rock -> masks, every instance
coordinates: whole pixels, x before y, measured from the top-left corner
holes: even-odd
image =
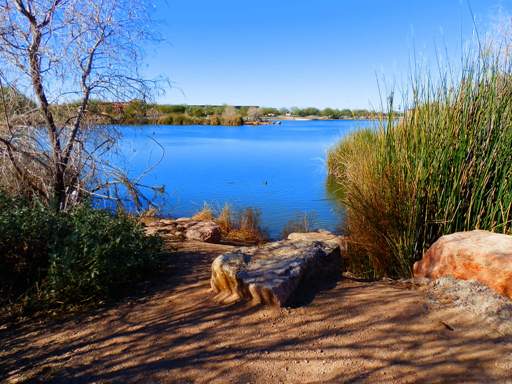
[[[331,241],[337,243],[340,247],[342,251],[346,249],[346,238],[342,236],[338,236],[328,231],[324,230],[319,230],[318,232],[292,233],[288,235],[288,240],[299,241],[325,241],[329,242]]]
[[[212,221],[206,221],[202,222],[196,222],[194,225],[190,226],[186,229],[185,236],[187,240],[193,240],[212,243],[218,243],[221,239],[221,231],[219,225]]]
[[[286,305],[293,297],[298,288],[308,286],[316,281],[324,281],[329,278],[341,276],[342,268],[342,261],[339,246],[336,241],[329,240],[323,241],[311,241],[295,240],[293,235],[291,240],[285,240],[271,243],[258,247],[243,247],[217,257],[212,264],[211,287],[217,294],[216,299],[221,302],[226,303],[244,300],[259,303],[282,306]]]
[[[319,232],[310,232],[300,233],[298,232],[289,234],[288,236],[288,240],[301,241],[324,241],[335,240],[336,236],[329,232],[325,231]]]
[[[196,221],[191,220],[191,221],[184,223],[181,224],[181,226],[185,229],[187,229],[197,224],[198,224],[198,222]],[[209,222],[211,221],[206,221]],[[200,223],[202,222],[199,222],[199,224]]]
[[[146,225],[145,230],[146,235],[150,236],[154,235],[158,233],[159,229],[158,227],[147,227]]]
[[[157,223],[162,226],[175,226],[176,224],[174,220],[170,219],[160,219]]]
[[[450,302],[450,306],[454,306],[470,312],[480,318],[503,335],[512,335],[512,301],[496,292],[488,287],[474,280],[470,281],[460,280],[454,278],[450,276],[446,276],[435,280],[428,280],[428,282],[421,282],[429,297],[429,298],[441,303]]]
[[[418,278],[424,277],[436,279],[442,276],[451,276],[458,279],[467,280],[475,280],[487,286],[501,294],[512,298],[512,236],[484,231],[477,230],[466,232],[461,232],[443,236],[434,243],[423,256],[422,260],[415,263],[413,268],[414,276]]]
[[[201,222],[188,218],[180,218],[175,220],[171,219],[160,219],[145,225],[146,234],[157,234],[171,241],[181,241],[185,239],[187,229],[194,227],[196,228],[188,234],[190,240],[194,240],[210,242],[218,242],[220,239],[220,229],[213,228],[217,225],[212,222]]]
[[[175,221],[171,219],[159,219],[149,222],[145,223],[145,226],[148,227],[158,227],[173,226],[175,225]]]
[[[151,221],[143,223],[146,228],[156,227],[160,226],[160,222],[157,220],[153,221]]]

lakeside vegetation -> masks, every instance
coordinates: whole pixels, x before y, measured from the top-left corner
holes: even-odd
[[[512,71],[508,58],[497,55],[468,60],[459,79],[450,84],[448,73],[437,83],[429,79],[412,83],[413,95],[412,104],[397,123],[393,113],[378,122],[378,129],[358,131],[345,138],[329,152],[328,168],[331,179],[337,186],[337,194],[346,208],[345,228],[349,238],[349,256],[353,270],[369,277],[410,277],[413,263],[421,258],[424,251],[442,235],[466,230],[481,229],[510,234],[512,230]]]
[[[159,256],[162,252],[162,242],[157,236],[146,236],[141,225],[133,218],[122,213],[114,213],[96,209],[85,203],[65,212],[56,211],[38,200],[12,197],[0,192],[0,306],[11,306],[15,313],[25,314],[42,309],[52,309],[94,303],[119,296],[129,285],[149,272],[154,271],[159,264]]]
[[[126,171],[105,160],[118,141],[120,132],[107,124],[174,124],[237,125],[283,119],[375,119],[379,129],[358,131],[347,137],[329,153],[328,165],[331,181],[346,209],[346,231],[350,238],[348,251],[353,271],[368,276],[410,277],[412,265],[435,240],[444,234],[477,228],[512,233],[512,69],[501,57],[480,58],[466,66],[457,82],[450,82],[448,74],[436,84],[429,80],[412,84],[413,101],[404,113],[397,113],[391,103],[387,114],[365,110],[301,108],[282,109],[253,106],[161,105],[144,101],[153,99],[153,83],[137,78],[133,35],[124,35],[125,22],[139,13],[129,11],[121,24],[109,24],[120,9],[118,3],[105,1],[100,25],[84,24],[84,16],[95,20],[97,9],[88,2],[82,2],[83,12],[77,14],[64,3],[49,10],[2,6],[8,33],[0,35],[0,47],[12,47],[15,40],[25,43],[0,51],[7,75],[0,73],[0,204],[1,296],[8,302],[38,302],[49,306],[102,300],[116,295],[124,286],[141,278],[156,265],[163,246],[158,238],[146,236],[138,223],[124,213],[121,206],[128,197],[137,208],[152,201],[143,195],[141,179],[131,180]],[[267,239],[260,226],[258,212],[251,209],[235,212],[227,205],[217,216],[207,207],[196,217],[216,221],[222,229],[224,238],[233,241],[260,243]],[[94,198],[110,200],[119,210],[109,212],[93,209],[90,203]],[[282,233],[313,228],[307,218],[287,224]],[[58,26],[32,22],[46,12],[55,13]],[[130,25],[144,29],[145,20],[134,19]],[[88,60],[95,63],[95,70],[83,64]],[[58,17],[70,13],[72,19],[64,21]],[[28,36],[40,45],[31,47]],[[25,86],[27,96],[19,90],[20,84]],[[132,100],[124,102],[109,102],[101,100]],[[70,104],[71,95],[80,100]]]
[[[249,207],[239,210],[233,209],[229,204],[225,204],[223,208],[217,212],[209,205],[205,203],[202,209],[195,214],[191,219],[202,221],[214,221],[219,225],[224,241],[231,243],[236,243],[245,245],[250,244],[262,244],[268,240],[268,235],[261,225],[260,212],[256,209]]]
[[[330,108],[320,109],[311,107],[305,108],[277,108],[253,106],[207,105],[166,105],[145,102],[141,100],[134,100],[127,102],[113,102],[91,101],[88,108],[88,113],[107,123],[130,124],[196,125],[228,125],[226,126],[260,123],[283,119],[322,119],[343,120],[376,119],[382,117],[382,113],[370,111],[365,109],[336,109]]]
[[[142,79],[139,74],[139,58],[141,46],[151,40],[148,3],[127,1],[57,1],[51,4],[44,1],[31,0],[0,3],[0,170],[0,316],[6,308],[16,309],[16,314],[39,310],[98,304],[122,294],[126,288],[149,275],[158,265],[163,242],[157,237],[147,236],[142,227],[121,208],[127,199],[136,207],[148,201],[142,190],[147,187],[131,178],[124,169],[109,162],[107,154],[115,147],[121,134],[113,127],[103,125],[104,116],[91,113],[90,107],[95,99],[143,100],[155,93],[160,82],[150,79]],[[115,209],[109,212],[95,208],[94,199],[107,199]]]

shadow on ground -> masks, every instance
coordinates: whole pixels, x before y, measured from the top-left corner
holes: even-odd
[[[226,306],[215,305],[209,290],[210,263],[221,250],[193,251],[175,252],[169,262],[175,272],[147,296],[131,298],[115,307],[60,323],[50,321],[7,328],[1,331],[0,365],[6,382],[24,381],[29,382],[81,383],[172,382],[183,383],[202,382],[262,383],[285,382],[297,383],[332,382],[502,382],[510,378],[512,370],[512,340],[493,331],[469,314],[453,308],[431,304],[419,292],[395,283],[370,283],[347,280],[329,282],[314,295],[303,295],[292,307],[283,309],[252,307],[241,304]]]

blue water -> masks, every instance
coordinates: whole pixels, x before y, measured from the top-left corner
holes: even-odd
[[[189,216],[200,210],[205,201],[218,210],[227,202],[236,208],[254,207],[260,210],[262,223],[272,237],[277,238],[288,221],[306,213],[312,217],[317,227],[335,231],[342,220],[342,213],[338,205],[330,199],[326,190],[326,157],[328,149],[349,132],[373,124],[369,121],[283,121],[281,125],[228,127],[222,126],[124,126],[119,128],[123,135],[119,160],[133,177],[159,162],[142,180],[146,185],[164,185],[166,192],[163,207],[163,213],[174,217]]]

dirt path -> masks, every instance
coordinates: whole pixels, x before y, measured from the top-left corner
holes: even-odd
[[[91,316],[59,323],[41,324],[1,330],[0,365],[4,371],[6,383],[27,380],[34,382],[113,383],[141,382],[146,383],[275,383],[366,382],[370,383],[449,382],[512,382],[512,340],[498,334],[467,313],[444,306],[429,304],[419,291],[391,282],[367,283],[343,280],[331,289],[319,292],[307,306],[289,309],[253,308],[241,305],[223,307],[213,304],[209,290],[209,265],[214,256],[223,251],[222,247],[212,247],[201,252],[183,249],[172,257],[181,267],[150,295],[130,300]]]

